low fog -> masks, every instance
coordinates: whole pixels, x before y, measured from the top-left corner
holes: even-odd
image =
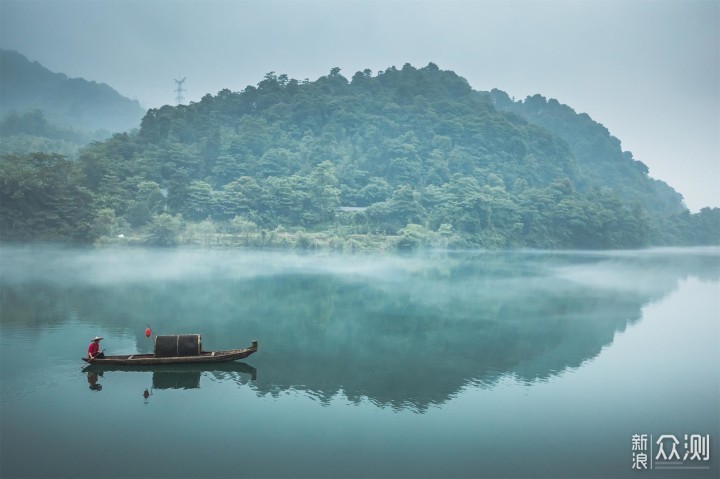
[[[717,282],[720,273],[717,248],[669,249],[599,252],[558,252],[534,251],[495,252],[487,251],[465,252],[431,252],[403,255],[375,254],[347,255],[329,252],[302,253],[282,251],[177,249],[66,249],[51,247],[5,247],[0,248],[2,268],[0,283],[9,284],[47,283],[62,286],[70,285],[111,287],[117,285],[178,283],[233,282],[275,277],[324,277],[345,283],[366,283],[381,291],[411,295],[419,303],[448,304],[477,295],[505,299],[535,291],[539,293],[568,294],[580,287],[643,295],[665,293],[683,279],[692,276]]]

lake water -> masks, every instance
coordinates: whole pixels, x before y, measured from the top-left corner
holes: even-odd
[[[633,477],[718,477],[720,458],[720,255],[719,249],[673,249],[627,252],[485,252],[433,253],[409,256],[347,256],[325,253],[226,251],[75,250],[5,247],[0,249],[1,338],[0,467],[1,477],[316,477]],[[257,338],[260,351],[243,361],[208,367],[84,370],[80,360],[93,336],[103,336],[107,355],[152,351],[152,341],[143,334],[148,324],[156,334],[201,333],[205,350],[243,348]]]

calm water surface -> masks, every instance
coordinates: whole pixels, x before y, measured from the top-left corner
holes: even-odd
[[[71,250],[1,247],[0,475],[4,477],[510,477],[718,477],[720,453],[720,249],[662,250],[602,253],[486,252],[437,253],[405,257],[234,251]],[[259,341],[260,351],[244,361],[209,367],[168,367],[143,370],[83,368],[80,360],[93,336],[101,335],[108,355],[152,351],[152,342],[143,335],[148,324],[156,334],[202,333],[204,349],[231,349]],[[633,471],[632,435],[648,434],[647,456],[656,456],[660,435],[675,435],[681,457],[687,449],[683,435],[711,438],[703,459],[666,464],[648,461],[649,470]]]

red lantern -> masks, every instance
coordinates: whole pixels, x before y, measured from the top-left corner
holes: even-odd
[[[149,328],[151,327],[147,327],[145,331],[145,336],[149,338],[151,336],[152,332],[153,331]]]

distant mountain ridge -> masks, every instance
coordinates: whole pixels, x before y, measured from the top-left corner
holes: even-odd
[[[32,62],[16,51],[0,49],[0,116],[4,118],[11,112],[22,114],[36,110],[40,110],[48,121],[62,128],[70,128],[90,133],[106,129],[108,133],[123,132],[138,127],[145,111],[136,100],[128,99],[106,84],[86,80],[82,78],[69,78],[65,74],[53,72],[36,62]]]
[[[629,201],[638,201],[649,211],[664,214],[680,213],[685,209],[682,195],[666,183],[649,176],[649,169],[643,162],[634,159],[632,153],[622,150],[620,141],[615,137],[601,124],[593,120],[589,115],[576,113],[570,106],[562,104],[554,99],[548,99],[538,94],[528,97],[524,100],[513,101],[505,92],[494,88],[490,93],[493,103],[498,110],[517,114],[530,123],[540,126],[565,140],[571,148],[581,173],[586,179],[578,186],[585,187],[591,184],[612,188],[619,196]]]

